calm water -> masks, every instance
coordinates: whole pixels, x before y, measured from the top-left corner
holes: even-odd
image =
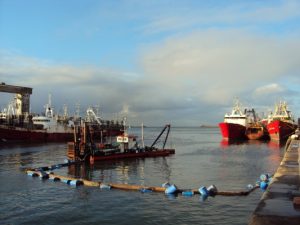
[[[59,182],[45,181],[27,176],[21,168],[35,167],[62,163],[66,157],[66,144],[48,144],[44,145],[26,145],[0,146],[0,224],[89,224],[173,224],[247,224],[249,219],[262,194],[259,189],[245,197],[209,197],[206,201],[202,201],[198,195],[191,197],[178,196],[173,198],[166,196],[162,193],[143,193],[132,191],[110,190],[103,190],[87,187],[73,187]],[[261,174],[266,172],[271,173],[275,172],[282,156],[282,149],[271,143],[251,142],[228,145],[228,143],[222,143],[218,129],[183,128],[172,128],[171,135],[171,143],[176,149],[176,154],[170,157],[158,158],[135,159],[96,163],[93,167],[87,166],[80,166],[60,169],[55,171],[56,174],[82,177],[97,181],[155,186],[159,186],[166,181],[176,184],[179,188],[194,188],[215,184],[219,190],[245,190],[248,183],[254,184]],[[161,128],[145,128],[145,141],[149,143],[160,133]],[[132,129],[132,133],[140,133],[137,129]]]

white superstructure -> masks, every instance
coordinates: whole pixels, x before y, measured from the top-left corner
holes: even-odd
[[[239,124],[243,126],[246,126],[247,124],[247,117],[245,113],[241,111],[241,106],[238,100],[236,100],[235,104],[232,110],[231,114],[225,114],[224,118],[224,122],[227,123]]]

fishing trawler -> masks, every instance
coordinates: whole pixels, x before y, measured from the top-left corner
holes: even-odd
[[[246,131],[247,118],[246,113],[241,111],[241,106],[238,100],[237,99],[232,109],[231,114],[225,114],[224,118],[224,122],[219,123],[219,127],[222,135],[224,139],[246,139],[245,131]]]
[[[290,135],[294,133],[297,127],[297,126],[291,113],[288,109],[287,103],[282,101],[278,102],[280,103],[275,104],[275,108],[274,113],[268,116],[267,127],[268,132],[272,141],[276,141],[281,142],[285,141]]]

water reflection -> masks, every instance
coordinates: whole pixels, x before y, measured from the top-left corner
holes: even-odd
[[[146,170],[149,177],[149,171],[154,175],[159,173],[159,175],[164,177],[166,181],[169,179],[171,174],[171,170],[166,159],[163,157],[159,158],[138,159],[129,159],[113,161],[97,161],[92,165],[88,163],[76,164],[69,166],[67,171],[68,175],[78,178],[103,182],[117,182],[126,184],[131,183],[138,183],[141,185],[145,185],[145,181],[146,177],[145,172]]]
[[[268,147],[269,148],[273,150],[278,150],[285,146],[285,143],[281,142],[278,142],[270,140],[234,140],[222,139],[220,143],[220,147],[223,149],[225,149],[231,146],[244,145],[251,145],[255,146],[256,145],[258,146],[263,145],[267,145]]]
[[[272,150],[279,150],[285,146],[285,143],[283,142],[274,141],[270,140],[268,143],[268,147]]]
[[[246,141],[248,140],[238,140],[226,139],[222,139],[220,143],[220,147],[222,148],[226,148],[230,146],[231,145],[242,145],[248,142]]]

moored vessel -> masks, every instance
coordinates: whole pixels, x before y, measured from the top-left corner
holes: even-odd
[[[268,118],[267,129],[271,139],[273,141],[283,142],[286,141],[289,136],[294,133],[297,127],[297,126],[291,113],[288,109],[287,103],[285,102],[280,101],[279,103],[275,104],[275,108],[274,113],[269,115]]]
[[[254,109],[250,110],[248,110],[249,114],[248,117],[248,121],[251,121],[247,123],[246,128],[245,134],[248,140],[264,140],[269,138],[268,133],[266,126],[261,119],[260,120]]]
[[[67,109],[64,110],[65,112],[63,116],[57,115],[54,114],[54,110],[51,104],[51,95],[49,95],[49,100],[45,107],[45,111],[43,115],[38,115],[26,113],[27,114],[18,114],[16,109],[19,104],[15,101],[11,102],[7,108],[1,112],[0,123],[0,142],[64,142],[73,140],[74,132],[74,125],[80,122],[81,118],[79,116],[75,117],[69,117],[67,114]],[[101,139],[106,136],[115,136],[122,133],[122,127],[120,123],[112,121],[105,121],[96,116],[92,109],[88,107],[85,120],[89,121],[95,132],[95,138]]]
[[[267,139],[268,137],[268,133],[266,127],[261,123],[257,122],[257,123],[250,124],[250,125],[246,127],[246,129],[245,133],[248,139],[251,140],[258,140]]]
[[[74,122],[66,119],[65,120],[61,120],[58,115],[54,115],[53,108],[51,105],[51,95],[49,95],[49,100],[45,107],[45,111],[44,115],[20,114],[14,109],[18,107],[17,102],[11,102],[8,107],[8,109],[3,111],[0,123],[0,138],[2,142],[20,141],[41,142],[58,142],[62,141],[71,140],[73,135],[73,130]]]
[[[231,112],[231,114],[225,114],[224,118],[224,122],[219,123],[219,127],[223,138],[226,139],[246,139],[245,133],[246,129],[247,119],[246,113],[241,110],[241,106],[238,100],[236,100],[235,104]]]
[[[88,123],[84,123],[79,126],[75,127],[74,138],[74,142],[68,142],[68,149],[67,154],[69,159],[73,161],[89,161],[90,163],[94,163],[94,161],[113,160],[119,159],[134,158],[157,157],[164,156],[168,156],[175,153],[175,149],[171,148],[165,148],[169,134],[170,130],[170,125],[166,125],[164,128],[152,144],[151,146],[138,146],[137,140],[136,136],[130,135],[126,132],[126,127],[124,123],[124,130],[123,134],[113,137],[108,137],[104,139],[99,142],[94,140],[93,135],[94,137],[93,129]],[[164,133],[166,132],[162,147],[157,149],[156,145]]]

